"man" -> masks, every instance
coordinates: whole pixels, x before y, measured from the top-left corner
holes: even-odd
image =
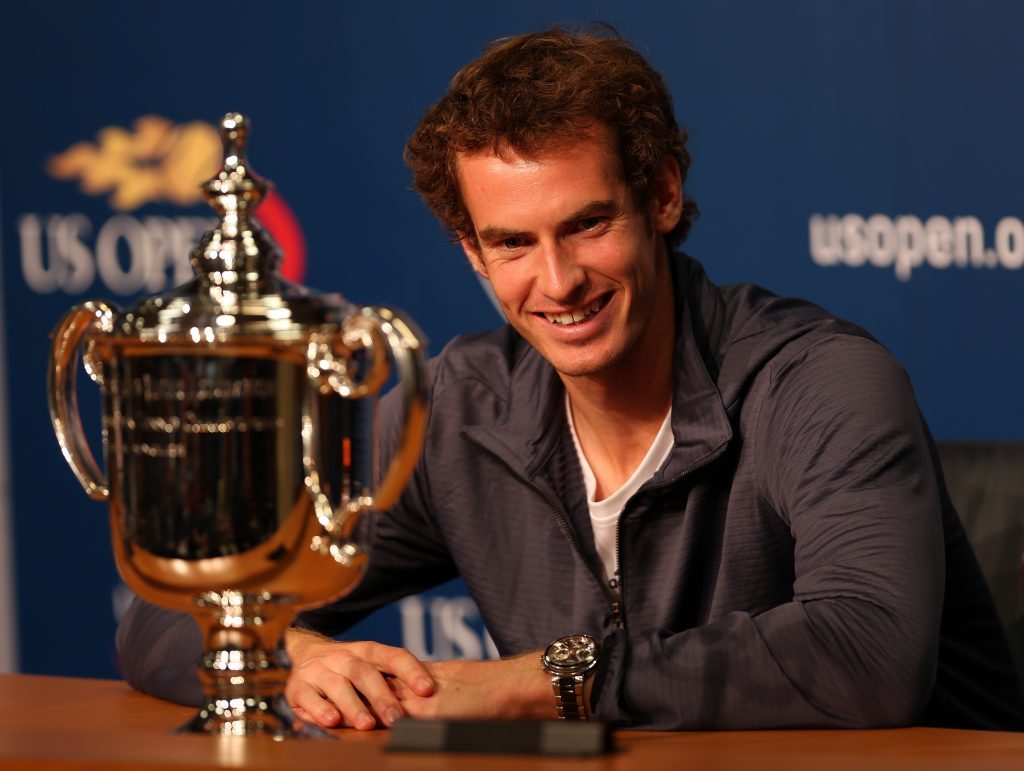
[[[682,191],[690,161],[663,82],[642,57],[615,36],[551,31],[499,41],[456,76],[447,95],[429,111],[406,148],[417,187],[493,290],[509,325],[489,335],[457,339],[431,364],[431,419],[422,461],[400,502],[381,517],[368,576],[350,597],[304,616],[286,640],[295,667],[285,693],[301,715],[322,725],[387,726],[400,716],[595,718],[658,729],[908,725],[919,722],[997,728],[1022,726],[1019,689],[986,587],[943,486],[933,448],[903,371],[868,334],[806,303],[781,299],[753,286],[715,287],[695,261],[670,251],[684,239],[698,210]],[[502,661],[423,663],[401,648],[328,640],[374,607],[456,576],[463,576],[502,655]],[[182,639],[148,622],[156,611],[136,602],[119,633],[127,677],[145,690],[172,696],[175,667],[138,655],[152,641]]]

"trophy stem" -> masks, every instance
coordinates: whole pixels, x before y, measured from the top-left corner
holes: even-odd
[[[284,697],[284,688],[290,669],[290,661],[282,644],[283,635],[292,617],[295,598],[266,594],[248,595],[234,591],[204,593],[196,598],[193,614],[199,625],[204,643],[204,654],[198,667],[199,677],[205,693],[205,704],[192,719],[179,728],[179,732],[234,736],[266,734],[278,739],[289,737],[324,737],[330,734],[297,718]]]

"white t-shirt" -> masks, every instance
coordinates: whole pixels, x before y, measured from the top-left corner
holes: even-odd
[[[671,426],[671,408],[667,413],[646,455],[630,477],[618,490],[599,501],[595,501],[596,479],[581,447],[575,428],[569,399],[566,393],[566,411],[570,430],[580,463],[585,485],[596,550],[604,569],[605,579],[616,589],[618,585],[617,579],[612,582],[617,572],[617,527],[619,518],[627,501],[660,467],[671,451],[674,441]]]

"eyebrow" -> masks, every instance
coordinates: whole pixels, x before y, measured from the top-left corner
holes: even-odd
[[[563,224],[571,223],[597,215],[609,212],[616,208],[616,202],[610,200],[595,200],[587,203],[565,218]],[[511,238],[519,238],[526,235],[526,231],[504,228],[497,226],[489,226],[477,232],[478,241],[489,243],[493,243]]]
[[[477,237],[479,241],[487,243],[495,243],[506,239],[522,237],[526,231],[519,231],[492,226],[490,226],[478,232]]]

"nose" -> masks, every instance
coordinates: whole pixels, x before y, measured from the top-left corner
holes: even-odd
[[[570,304],[585,292],[586,272],[570,249],[563,244],[555,241],[541,245],[540,253],[542,264],[540,274],[537,279],[539,290],[551,300],[564,304]]]

